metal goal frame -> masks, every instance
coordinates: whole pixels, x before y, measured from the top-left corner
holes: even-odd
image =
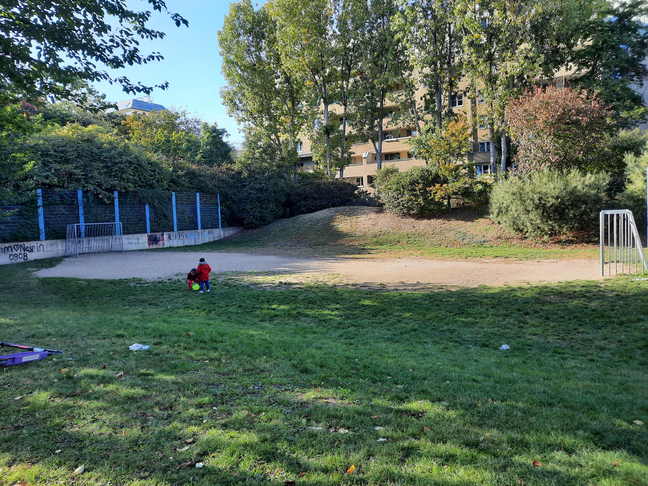
[[[79,254],[88,253],[94,253],[120,251],[124,251],[122,222],[106,222],[104,223],[89,223],[71,224],[67,225],[65,255],[78,257]]]

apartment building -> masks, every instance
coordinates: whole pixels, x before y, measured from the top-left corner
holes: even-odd
[[[474,164],[480,173],[490,173],[490,139],[485,113],[485,107],[480,100],[471,100],[466,95],[466,84],[459,84],[457,92],[452,95],[450,102],[452,109],[465,114],[469,120],[476,120],[471,129],[471,151],[466,157],[466,162]],[[382,152],[382,168],[395,166],[402,172],[416,166],[425,166],[425,160],[413,156],[409,142],[412,138],[417,136],[417,130],[414,124],[405,127],[391,123],[390,119],[399,108],[395,103],[388,101],[385,106],[387,115],[384,121]],[[356,184],[361,188],[373,192],[372,183],[377,170],[377,157],[375,148],[371,141],[363,141],[352,144],[352,162],[344,168],[343,179]],[[304,139],[297,144],[297,150],[300,160],[299,169],[310,171],[315,169],[310,140]],[[420,87],[414,95],[420,100],[425,93],[426,87]],[[403,91],[396,88],[392,94],[396,96]],[[332,110],[337,113],[342,111],[333,106]],[[340,172],[336,171],[336,178],[340,178]]]

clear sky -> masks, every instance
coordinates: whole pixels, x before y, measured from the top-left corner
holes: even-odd
[[[217,32],[222,29],[223,21],[229,10],[229,0],[165,0],[169,11],[180,13],[189,23],[189,27],[176,27],[168,16],[157,13],[151,19],[150,26],[166,33],[166,37],[161,40],[141,42],[142,52],[158,52],[165,57],[163,61],[112,71],[113,77],[124,75],[134,82],[140,81],[144,84],[151,86],[167,81],[170,87],[166,90],[155,89],[151,96],[154,102],[165,106],[186,109],[192,115],[210,123],[217,123],[220,128],[225,128],[230,135],[228,141],[236,145],[243,140],[235,121],[228,116],[219,96],[220,88],[226,84],[221,74],[221,62],[218,45]],[[106,83],[98,83],[93,86],[100,92],[106,94],[108,101],[116,102],[134,97],[123,92],[119,86]],[[147,0],[129,0],[128,5],[135,10],[150,10]],[[263,1],[254,2],[262,5]]]

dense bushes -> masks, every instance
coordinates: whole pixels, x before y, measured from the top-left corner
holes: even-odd
[[[427,217],[439,214],[449,209],[454,201],[455,205],[470,204],[481,204],[486,202],[490,184],[475,178],[473,167],[449,164],[440,168],[424,167],[414,167],[405,172],[399,172],[396,167],[389,167],[378,171],[375,181],[376,189],[387,210],[394,213],[414,217]]]
[[[608,177],[604,174],[583,174],[576,171],[565,172],[545,170],[521,176],[512,176],[495,184],[491,193],[490,210],[491,218],[512,230],[530,236],[547,236],[568,233],[581,230],[589,231],[597,227],[598,213],[603,208],[604,198]]]
[[[352,184],[338,180],[308,179],[289,186],[289,191],[285,206],[289,216],[309,213],[321,210],[326,208],[347,205],[358,197],[357,192],[357,187]]]

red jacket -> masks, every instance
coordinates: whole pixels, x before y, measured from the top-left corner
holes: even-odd
[[[208,263],[200,263],[197,268],[197,271],[199,278],[200,281],[205,281],[209,280],[209,274],[212,270]]]

